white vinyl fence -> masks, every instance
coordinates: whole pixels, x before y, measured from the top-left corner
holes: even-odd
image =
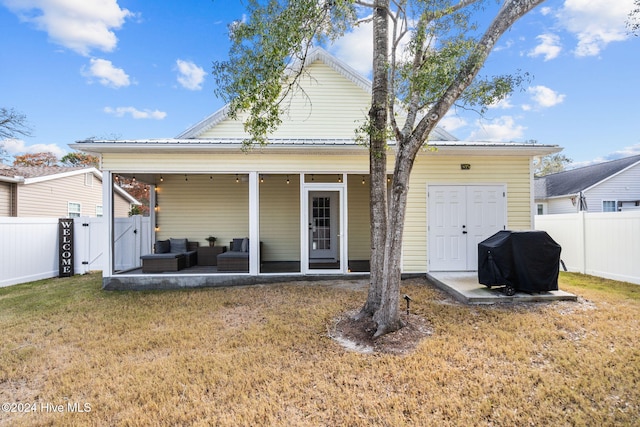
[[[22,218],[0,217],[0,287],[59,276],[59,261],[58,218]],[[105,237],[106,218],[80,217],[74,219],[74,274],[80,274],[103,269],[107,259],[103,252],[106,247]],[[140,255],[148,253],[151,247],[151,230],[149,218],[137,215],[127,218],[118,218],[114,221],[115,245],[115,270],[125,270],[140,266]]]
[[[546,231],[562,248],[561,258],[569,271],[582,273],[631,283],[640,284],[640,212],[635,211],[627,212],[595,213],[582,212],[574,214],[540,215],[535,217],[535,229]]]

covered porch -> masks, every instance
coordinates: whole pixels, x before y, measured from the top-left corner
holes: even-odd
[[[143,257],[156,251],[157,242],[187,238],[191,250],[197,253],[191,262],[163,271],[162,267],[144,271],[142,259],[135,268],[121,270],[112,269],[103,272],[104,288],[148,288],[152,282],[162,282],[161,287],[208,286],[255,282],[255,276],[336,276],[368,274],[369,268],[369,174],[358,172],[315,173],[259,171],[231,173],[177,173],[173,172],[139,173],[132,171],[111,171],[105,193],[113,194],[113,188],[122,176],[149,184],[153,247],[141,248],[140,253]],[[246,261],[231,268],[218,263],[239,249],[235,245],[240,240],[245,240]],[[110,250],[114,251],[113,236],[110,232]],[[206,240],[215,236],[213,246]],[[111,260],[120,255],[111,252]],[[263,284],[268,277],[262,277]]]

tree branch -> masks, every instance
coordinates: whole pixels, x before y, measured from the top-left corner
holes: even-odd
[[[504,4],[477,44],[473,53],[468,57],[455,78],[440,98],[420,121],[412,133],[413,140],[420,143],[414,148],[416,152],[425,141],[428,135],[438,122],[461,95],[467,87],[471,85],[497,41],[516,21],[538,5],[544,2],[544,0],[511,0]]]

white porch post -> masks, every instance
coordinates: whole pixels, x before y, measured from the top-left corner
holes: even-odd
[[[259,174],[256,172],[249,172],[249,237],[250,245],[249,264],[249,273],[252,275],[259,275],[260,258],[260,244],[259,221]]]
[[[341,253],[340,260],[341,272],[344,273],[348,272],[348,238],[349,234],[348,225],[349,218],[348,217],[348,174],[343,172],[343,179],[344,187],[341,193],[342,200],[341,201],[341,231],[342,243],[340,249]]]
[[[104,254],[103,274],[102,272],[103,277],[111,277],[114,270],[114,237],[113,239],[114,233],[114,210],[113,195],[114,191],[113,186],[113,175],[111,171],[103,171],[102,176],[102,188],[103,212],[105,224],[104,231],[106,234],[104,237],[103,256]]]
[[[304,181],[305,181],[305,174],[301,173],[299,178],[300,184],[299,190],[300,192],[300,244],[301,242],[300,251],[300,270],[302,274],[306,274],[308,272],[309,260],[309,253],[308,249],[309,245],[309,225],[307,221],[308,202],[307,193]]]

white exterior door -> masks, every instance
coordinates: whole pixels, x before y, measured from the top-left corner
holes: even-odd
[[[502,185],[433,185],[428,187],[428,247],[429,271],[472,271],[477,270],[477,244],[498,231],[506,228],[506,187]]]
[[[345,273],[347,269],[347,246],[347,224],[346,185],[342,183],[336,184],[305,183],[302,187],[301,202],[301,247],[301,269],[303,274],[326,274]],[[346,181],[346,175],[342,178]]]
[[[334,262],[338,259],[337,255],[338,223],[338,192],[309,192],[309,261],[323,260]]]

